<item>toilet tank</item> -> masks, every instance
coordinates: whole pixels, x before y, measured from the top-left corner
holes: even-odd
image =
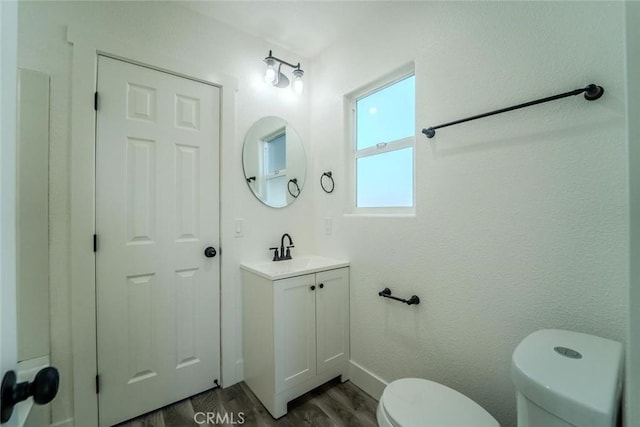
[[[526,337],[515,349],[512,359],[512,377],[516,390],[518,410],[518,427],[615,427],[619,411],[622,382],[623,350],[622,343],[586,334],[561,330],[539,330]]]

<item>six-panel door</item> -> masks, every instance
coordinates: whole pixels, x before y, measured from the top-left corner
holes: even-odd
[[[219,257],[208,258],[203,253],[207,246],[217,247],[219,240],[219,88],[107,57],[99,57],[96,159],[96,229],[98,237],[96,259],[98,366],[100,378],[99,409],[101,426],[112,425],[209,389],[220,376]]]

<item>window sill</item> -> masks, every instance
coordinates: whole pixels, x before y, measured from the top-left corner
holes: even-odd
[[[380,211],[367,209],[362,211],[358,210],[353,212],[343,214],[344,218],[405,218],[409,219],[416,218],[415,208],[411,208],[406,210],[398,211]]]

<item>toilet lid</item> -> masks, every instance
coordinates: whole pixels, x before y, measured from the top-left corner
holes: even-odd
[[[404,378],[391,383],[385,388],[380,401],[391,422],[398,427],[407,427],[419,425],[441,427],[449,426],[454,427],[499,427],[498,423],[486,410],[464,395],[450,388],[435,382],[416,378]]]

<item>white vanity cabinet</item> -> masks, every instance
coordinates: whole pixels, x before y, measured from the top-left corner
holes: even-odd
[[[340,375],[342,381],[347,381],[349,353],[349,267],[336,268],[274,280],[248,270],[243,267],[243,320],[244,374],[246,383],[266,407],[275,419],[287,414],[287,402]]]

